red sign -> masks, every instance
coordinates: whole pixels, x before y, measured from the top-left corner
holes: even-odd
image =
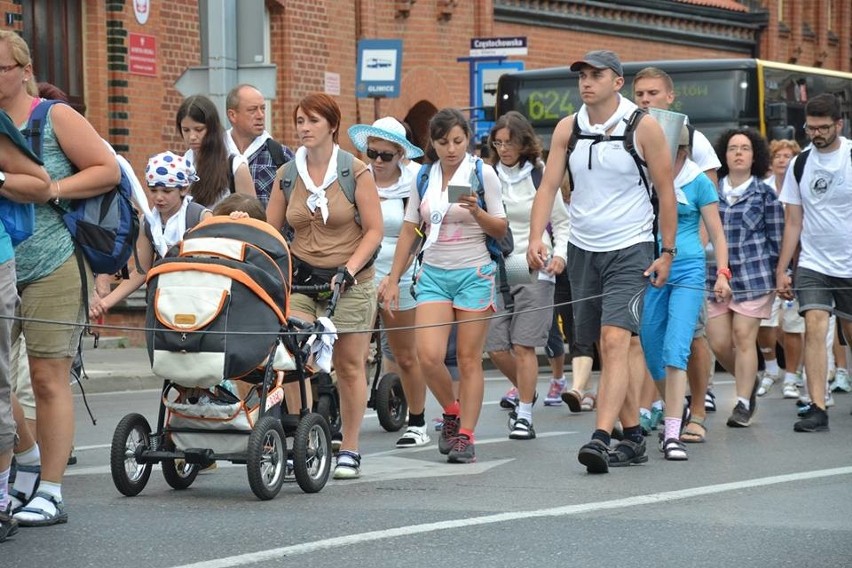
[[[157,73],[156,40],[155,36],[133,33],[129,33],[129,54],[128,61],[129,73],[143,76],[156,77]]]

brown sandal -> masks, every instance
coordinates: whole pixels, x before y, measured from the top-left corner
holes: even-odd
[[[574,389],[563,392],[561,396],[562,400],[568,405],[570,412],[577,413],[581,412],[582,401],[583,395],[578,391]]]
[[[680,437],[680,440],[685,443],[704,443],[706,439],[707,428],[705,424],[705,419],[701,418],[690,418]],[[697,432],[697,428],[702,429]]]

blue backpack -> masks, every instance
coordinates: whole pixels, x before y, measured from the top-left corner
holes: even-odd
[[[108,192],[93,197],[71,201],[70,210],[66,210],[53,202],[50,203],[61,216],[73,238],[77,249],[88,261],[94,274],[114,274],[125,269],[128,262],[135,249],[135,244],[139,230],[139,220],[133,207],[131,198],[133,194],[131,182],[124,170],[120,168],[121,176],[118,184]],[[26,128],[23,133],[35,155],[42,159],[43,143],[43,127],[49,108],[62,101],[51,100],[40,102],[32,112]]]
[[[514,244],[511,229],[507,227],[506,235],[500,240],[490,236],[486,236],[486,247],[492,259],[496,263],[498,271],[497,284],[504,302],[504,308],[508,311],[512,311],[514,307],[514,301],[508,285],[508,277],[505,265],[505,259],[513,252]],[[482,166],[483,162],[478,157],[475,162],[475,168],[470,180],[471,188],[476,192],[479,207],[487,211],[484,193],[484,186]],[[428,186],[431,164],[423,164],[419,171],[417,181],[417,190],[421,203]],[[422,262],[422,250],[416,257],[418,263]]]

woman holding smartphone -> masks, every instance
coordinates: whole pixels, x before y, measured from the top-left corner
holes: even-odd
[[[489,254],[485,237],[501,238],[505,235],[508,225],[502,203],[499,179],[492,168],[483,166],[481,160],[468,153],[471,129],[463,114],[457,109],[447,108],[438,112],[430,121],[430,147],[426,155],[432,163],[423,167],[418,177],[418,192],[412,192],[383,299],[392,310],[399,305],[399,280],[408,263],[412,246],[416,242],[421,225],[425,239],[423,246],[423,262],[416,284],[417,305],[415,314],[417,355],[427,384],[443,409],[444,420],[438,451],[448,456],[449,463],[471,463],[475,461],[474,430],[480,413],[484,390],[482,353],[488,322],[483,316],[494,311],[496,267]],[[452,322],[458,322],[457,359],[460,372],[459,401],[453,394],[452,381],[444,361]],[[447,187],[471,187],[470,194],[461,189],[457,202],[450,201]],[[485,203],[479,201],[476,190],[481,184]]]

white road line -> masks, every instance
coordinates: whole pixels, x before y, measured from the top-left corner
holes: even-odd
[[[533,518],[560,517],[660,503],[670,502],[726,492],[834,476],[852,474],[852,467],[830,469],[775,476],[645,495],[621,499],[520,512],[513,512],[462,519],[415,525],[348,535],[239,555],[181,565],[173,568],[227,568],[277,560],[318,551],[400,537],[468,527],[501,523]]]
[[[83,451],[101,449],[107,448],[111,448],[111,444],[98,444],[96,445],[78,446],[74,446],[74,451]]]

